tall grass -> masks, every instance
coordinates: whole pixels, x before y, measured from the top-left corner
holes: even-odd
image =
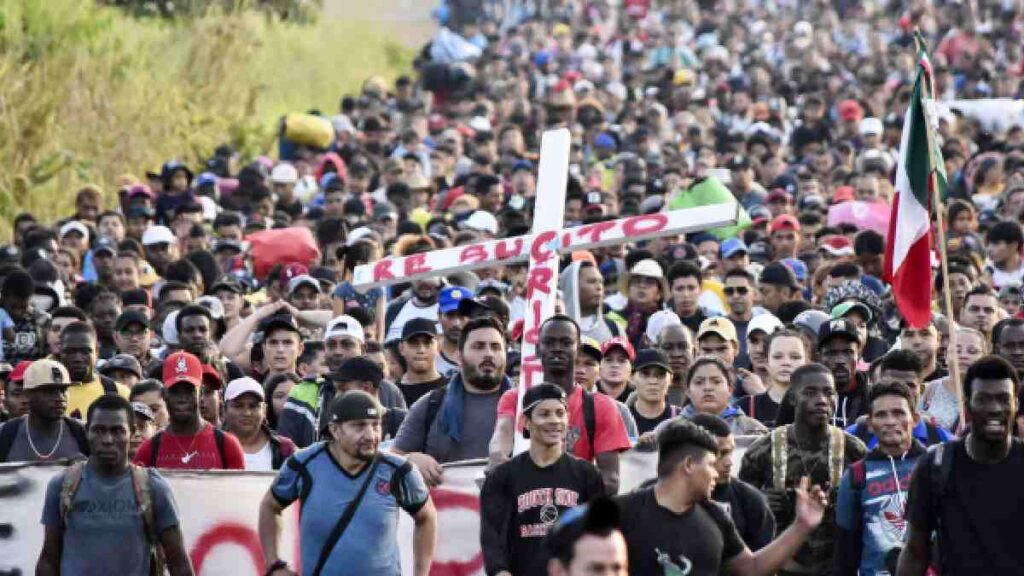
[[[323,20],[307,25],[288,24],[257,13],[216,14],[182,21],[131,18],[115,8],[97,6],[89,0],[0,0],[0,243],[8,236],[13,215],[27,210],[46,220],[72,214],[74,194],[83,183],[97,183],[108,192],[108,204],[112,205],[116,180],[123,174],[142,175],[173,156],[193,164],[208,156],[217,145],[228,142],[249,155],[271,151],[276,119],[284,112],[317,108],[327,113],[336,111],[341,94],[354,91],[370,75],[394,76],[408,67],[413,54],[364,22]]]

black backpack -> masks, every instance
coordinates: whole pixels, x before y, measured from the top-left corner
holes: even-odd
[[[14,442],[21,428],[26,421],[27,417],[17,418],[9,421],[0,428],[0,462],[6,462]],[[64,424],[68,427],[70,433],[78,445],[80,450],[85,456],[89,456],[89,446],[86,434],[85,428],[78,420],[68,417],[63,417]]]

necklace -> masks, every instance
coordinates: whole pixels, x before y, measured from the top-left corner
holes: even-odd
[[[40,460],[46,460],[52,457],[55,453],[60,445],[64,430],[64,423],[62,419],[60,422],[59,431],[57,439],[49,453],[43,454],[37,449],[32,439],[31,428],[27,419],[25,420],[25,432],[30,448]]]
[[[175,443],[180,451],[184,453],[180,460],[182,464],[189,464],[192,459],[199,454],[197,450],[192,450],[198,437],[205,427],[202,428],[193,435],[190,443],[187,449],[182,449],[182,445],[176,435],[170,434],[168,435],[174,439]]]

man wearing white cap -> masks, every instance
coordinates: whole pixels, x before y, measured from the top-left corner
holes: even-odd
[[[298,180],[298,172],[292,164],[285,162],[281,162],[274,167],[270,177],[276,199],[275,210],[284,212],[293,218],[302,214],[303,205],[295,196],[295,186]]]
[[[143,234],[142,239],[146,254],[146,258],[158,275],[163,276],[169,263],[178,259],[179,255],[179,246],[178,239],[170,229],[164,226],[157,225],[149,227]]]
[[[295,452],[295,445],[290,439],[275,434],[266,424],[266,414],[267,406],[262,385],[252,378],[245,377],[230,381],[225,392],[225,405],[224,428],[236,435],[242,445],[245,461],[245,471],[268,471],[280,469],[285,460]]]
[[[72,220],[65,223],[60,229],[58,234],[60,246],[75,253],[81,258],[88,248],[89,231],[85,224],[76,220]]]

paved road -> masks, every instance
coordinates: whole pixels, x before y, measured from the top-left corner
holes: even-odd
[[[343,19],[370,22],[381,26],[385,32],[409,47],[419,49],[437,30],[436,24],[430,17],[430,11],[439,4],[439,0],[324,0],[324,19]]]

